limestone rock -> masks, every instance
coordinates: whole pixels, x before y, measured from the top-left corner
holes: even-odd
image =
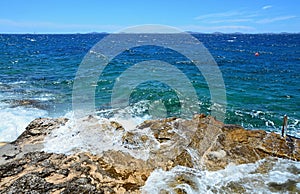
[[[115,121],[99,124],[98,119],[92,116],[82,119],[83,124],[79,126],[83,128],[89,127],[82,135],[87,134],[91,137],[101,131],[114,130],[110,134],[117,132],[122,135],[118,144],[122,149],[117,150],[111,149],[98,154],[94,154],[86,152],[78,152],[70,154],[47,153],[42,151],[45,137],[61,126],[66,125],[68,119],[61,118],[57,119],[37,119],[30,123],[23,134],[15,141],[0,147],[0,193],[104,193],[140,193],[140,187],[144,185],[151,172],[158,168],[169,170],[179,165],[194,168],[199,168],[207,170],[217,170],[225,168],[229,164],[238,164],[251,163],[267,157],[277,157],[300,161],[300,140],[292,137],[282,138],[280,135],[259,130],[246,130],[239,126],[223,124],[212,117],[202,115],[196,115],[190,120],[174,118],[146,121],[137,126],[135,130],[128,131],[119,123]],[[137,153],[142,152],[147,155],[146,159],[136,158],[131,152]]]
[[[139,189],[150,174],[150,171],[134,171],[115,167],[111,164],[104,162],[101,158],[85,153],[81,153],[68,156],[61,154],[53,154],[41,152],[26,153],[23,158],[5,164],[0,166],[1,173],[0,176],[0,193],[27,193],[31,192],[40,193],[51,193],[55,192],[64,193],[125,193],[125,191],[132,193],[138,193]]]
[[[36,151],[40,151],[43,147],[43,143],[44,139],[52,130],[56,129],[65,124],[68,120],[69,119],[63,118],[52,119],[46,118],[39,118],[34,120],[27,126],[25,130],[14,142],[6,144],[1,147],[0,148],[0,164],[11,161],[11,160],[16,159],[23,157],[24,154]]]

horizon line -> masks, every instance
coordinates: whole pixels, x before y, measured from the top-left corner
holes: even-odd
[[[102,31],[104,32],[0,32],[0,35],[71,35],[82,34],[80,35],[89,34],[177,34],[175,33],[138,33],[140,32],[134,33],[128,33],[120,32],[122,33],[116,32],[108,32]],[[220,31],[212,32],[206,32],[188,31],[184,31],[179,33],[199,34],[300,34],[300,32],[283,32],[285,31],[279,32],[236,32],[218,32]]]

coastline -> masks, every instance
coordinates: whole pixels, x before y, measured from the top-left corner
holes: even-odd
[[[107,120],[103,122],[92,116],[85,117],[77,121],[81,129],[73,129],[74,125],[65,118],[58,118],[54,119],[40,118],[31,122],[17,140],[0,147],[0,169],[2,173],[0,177],[0,192],[10,192],[17,193],[22,191],[53,192],[62,192],[123,193],[149,193],[156,184],[157,178],[167,176],[163,181],[167,181],[163,186],[178,192],[182,192],[176,189],[178,185],[185,184],[197,191],[202,191],[194,180],[201,181],[198,173],[204,173],[219,177],[223,187],[215,186],[218,191],[232,191],[230,184],[222,181],[221,177],[225,176],[235,181],[234,191],[245,192],[249,190],[243,187],[243,177],[239,180],[228,172],[232,168],[243,176],[255,176],[260,179],[266,173],[275,176],[278,171],[272,171],[272,166],[280,166],[284,169],[289,162],[296,170],[300,160],[300,140],[291,138],[286,139],[275,133],[268,133],[262,130],[247,130],[237,125],[228,125],[216,120],[212,117],[201,114],[195,116],[190,120],[175,118],[170,118],[155,120],[147,120],[129,131],[116,121]],[[300,190],[296,184],[300,178],[291,171],[292,175],[287,174],[291,180],[286,183],[276,182],[272,185],[282,184],[285,191]],[[273,186],[265,184],[265,180],[261,179],[261,188],[273,191]],[[99,145],[99,140],[105,133],[108,141],[104,138]],[[253,169],[246,173],[243,168]],[[292,186],[285,187],[285,183]],[[253,184],[253,189],[257,189]]]

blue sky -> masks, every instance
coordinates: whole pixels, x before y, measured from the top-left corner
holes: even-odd
[[[129,0],[125,1],[117,0],[30,0],[1,0],[0,5],[0,33],[63,33],[110,32],[116,32],[124,28],[135,25],[152,24],[157,24],[173,26],[186,31],[209,32],[223,32],[227,33],[234,32],[255,33],[276,32],[300,32],[300,0],[229,0],[187,0],[183,1],[171,0]]]

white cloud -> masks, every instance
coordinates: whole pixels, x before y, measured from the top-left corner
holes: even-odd
[[[272,5],[265,5],[267,6],[263,6],[262,9],[264,10],[272,8]]]
[[[264,24],[280,21],[292,19],[297,17],[295,16],[279,16],[281,17],[268,18],[256,21],[256,23],[263,24]]]

